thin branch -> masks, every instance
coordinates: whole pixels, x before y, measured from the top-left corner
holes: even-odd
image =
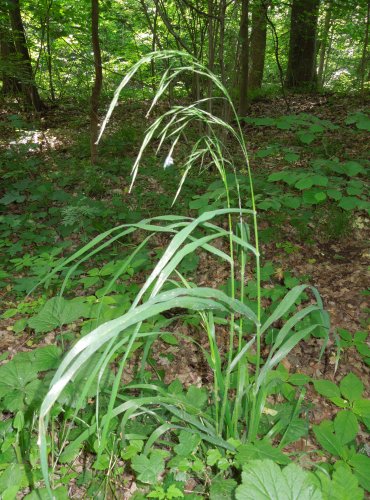
[[[180,46],[184,49],[191,55],[192,55],[192,51],[191,50],[178,34],[172,25],[170,19],[169,19],[165,10],[161,8],[160,3],[158,0],[154,0],[156,6],[159,14],[166,27],[171,34],[175,39]]]
[[[208,13],[202,10],[194,5],[188,0],[181,0],[184,4],[192,10],[193,10],[198,14],[203,16],[209,19],[213,19],[218,21],[219,23],[220,21],[220,17],[216,16],[218,15]]]
[[[282,94],[284,101],[286,105],[287,111],[290,111],[290,104],[285,91],[284,80],[283,70],[280,62],[279,55],[279,41],[275,25],[269,17],[267,8],[265,12],[266,19],[268,23],[271,28],[273,37],[275,57],[278,69],[279,77],[281,85]]]

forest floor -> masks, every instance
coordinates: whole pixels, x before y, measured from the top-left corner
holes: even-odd
[[[19,352],[60,341],[60,328],[44,334],[36,334],[26,323],[27,318],[35,314],[46,299],[57,292],[61,282],[51,281],[49,289],[39,288],[26,295],[61,257],[65,257],[95,235],[119,223],[172,212],[171,204],[179,177],[163,169],[153,149],[146,155],[133,192],[129,195],[130,169],[141,142],[145,126],[144,105],[131,102],[117,107],[100,146],[100,159],[97,166],[91,166],[89,159],[88,115],[72,107],[64,106],[51,111],[37,121],[16,115],[11,109],[0,110],[0,124],[3,131],[0,141],[0,163],[4,172],[1,187],[0,241],[1,245],[0,294],[2,313],[0,321],[0,362],[4,363]],[[363,380],[368,398],[370,368],[354,345],[344,348],[339,345],[338,332],[344,329],[352,335],[357,331],[368,332],[367,314],[369,310],[368,297],[368,219],[365,211],[344,212],[343,216],[315,205],[311,209],[316,214],[314,219],[308,221],[305,233],[290,223],[290,215],[284,215],[284,210],[265,209],[259,218],[262,232],[262,264],[271,263],[273,271],[264,285],[268,288],[285,286],[289,279],[305,277],[306,282],[318,288],[331,319],[331,337],[324,354],[320,359],[322,339],[313,337],[299,344],[283,363],[289,373],[302,373],[314,378],[324,378],[338,382],[351,371]],[[297,144],[296,130],[244,124],[252,170],[266,184],[267,176],[288,167],[292,169],[308,168],[313,157],[338,158],[344,160],[366,159],[368,135],[364,132],[355,133],[344,123],[349,114],[364,109],[364,104],[355,98],[324,96],[295,97],[291,100],[288,114],[283,99],[262,100],[251,105],[250,117],[274,117],[304,113],[335,123],[340,128],[326,132],[311,144]],[[205,385],[211,380],[202,356],[193,343],[182,340],[180,346],[162,345],[160,353],[153,352],[153,358],[164,372],[166,383],[178,377],[185,386],[190,384]],[[189,263],[189,279],[206,286],[222,285],[228,277],[228,268],[216,264],[213,259],[200,255],[196,264]],[[216,175],[208,172],[200,177],[193,174],[174,209],[176,213],[195,215],[195,211],[189,207],[189,202],[202,195]],[[309,385],[305,399],[310,402],[310,422],[317,423],[333,416],[338,409]],[[280,149],[273,155],[259,153],[279,143],[300,156],[289,164]],[[185,334],[191,332],[201,344],[205,343],[195,327],[174,321],[170,327]],[[157,237],[150,253],[153,258],[160,254],[168,238]],[[79,283],[67,292],[69,296],[85,294],[88,288]],[[143,279],[142,271],[132,277],[130,285],[134,291]],[[314,441],[306,440],[295,445],[307,450],[318,448]],[[187,153],[185,143],[174,156],[176,166]],[[111,259],[108,253],[99,262],[104,265]],[[71,329],[77,334],[81,323],[77,322]],[[116,248],[112,258],[117,258],[120,250]]]

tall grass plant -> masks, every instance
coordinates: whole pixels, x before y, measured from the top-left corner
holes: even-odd
[[[145,151],[155,138],[159,150],[166,148],[165,169],[175,168],[177,147],[186,143],[186,129],[196,126],[201,131],[182,166],[182,175],[174,200],[178,197],[190,171],[195,168],[214,167],[223,182],[227,203],[225,208],[206,212],[195,219],[172,215],[147,219],[135,224],[124,224],[102,233],[55,268],[53,274],[70,265],[64,285],[76,268],[110,245],[139,231],[147,234],[113,278],[112,283],[123,273],[137,253],[158,233],[168,234],[172,238],[125,315],[102,324],[76,342],[64,358],[54,376],[40,410],[39,425],[39,442],[43,474],[50,493],[48,433],[51,412],[70,382],[94,359],[89,376],[70,419],[72,423],[77,420],[90,386],[97,377],[100,382],[113,361],[116,367],[114,380],[106,406],[100,404],[102,387],[98,383],[95,420],[76,438],[75,443],[82,443],[92,435],[96,436],[98,459],[107,447],[112,420],[119,418],[123,438],[127,421],[145,413],[157,418],[158,425],[145,444],[144,454],[167,432],[182,430],[199,435],[204,442],[228,450],[234,450],[233,439],[252,444],[260,437],[260,423],[269,391],[270,374],[295,346],[318,326],[330,327],[318,291],[312,286],[298,285],[288,292],[268,318],[264,317],[261,296],[261,273],[257,215],[251,171],[244,134],[234,105],[225,87],[210,71],[188,55],[177,51],[150,53],[134,65],[117,89],[101,128],[100,140],[122,91],[142,65],[165,60],[169,62],[147,115],[185,71],[196,73],[200,79],[210,81],[214,87],[216,98],[226,102],[231,111],[233,126],[209,111],[206,98],[189,105],[175,105],[152,122],[147,131],[132,170],[132,189]],[[162,386],[142,380],[126,385],[121,380],[137,340],[144,343],[142,367],[144,367],[150,348],[162,332],[142,327],[158,315],[177,307],[198,313],[209,345],[202,352],[214,377],[205,409],[195,408],[190,402],[171,394]],[[214,288],[199,287],[185,278],[177,269],[182,260],[197,251],[207,252],[217,262],[228,264],[230,271],[230,294]],[[227,173],[245,172],[249,180],[251,209],[246,209],[240,195],[238,207],[231,207]],[[256,306],[245,303],[245,283],[249,271],[254,275],[257,288]],[[267,357],[262,359],[263,336],[278,322],[282,324]],[[218,324],[226,321],[228,332],[227,353],[220,347]],[[295,305],[304,291],[312,291],[314,302],[297,310]],[[231,139],[239,148],[244,165],[235,165],[235,151],[230,151],[227,142]],[[320,322],[299,328],[301,321],[314,312],[319,312]],[[53,454],[54,467],[59,454]],[[221,223],[226,219],[227,228]]]

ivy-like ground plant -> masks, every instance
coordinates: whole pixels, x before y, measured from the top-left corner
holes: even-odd
[[[119,421],[121,439],[125,440],[125,428],[130,420],[146,415],[158,423],[147,440],[143,452],[147,456],[153,445],[165,434],[184,432],[198,435],[204,444],[224,450],[235,451],[235,443],[256,443],[261,436],[260,423],[265,407],[271,372],[297,344],[319,326],[329,331],[329,321],[317,289],[307,285],[296,286],[278,303],[269,317],[265,317],[261,300],[260,251],[258,240],[257,214],[253,190],[253,183],[246,145],[236,110],[227,91],[218,79],[189,55],[176,51],[150,53],[132,67],[117,89],[101,129],[101,137],[122,90],[142,65],[154,60],[169,62],[148,114],[182,72],[193,72],[214,85],[216,98],[228,102],[235,127],[209,112],[208,99],[203,99],[186,106],[174,106],[156,119],[149,127],[132,170],[132,186],[135,181],[143,154],[153,138],[159,141],[158,150],[169,143],[164,167],[169,169],[173,165],[177,147],[189,126],[202,130],[187,156],[175,200],[192,168],[214,166],[223,182],[228,203],[224,208],[207,212],[194,219],[172,215],[157,217],[115,227],[98,236],[53,270],[53,274],[72,263],[67,279],[80,264],[111,244],[137,231],[148,233],[112,279],[112,283],[122,274],[135,256],[156,233],[165,233],[173,237],[134,300],[128,312],[120,317],[102,324],[76,342],[64,358],[53,378],[40,410],[39,423],[39,442],[43,474],[50,494],[48,430],[51,412],[70,382],[89,366],[86,383],[73,410],[68,412],[71,424],[77,421],[92,382],[98,381],[95,418],[73,442],[76,447],[94,435],[98,460],[107,448],[113,423]],[[214,377],[205,406],[195,406],[190,399],[170,392],[161,384],[147,383],[144,378],[136,383],[123,384],[122,378],[125,367],[138,341],[144,344],[139,372],[143,373],[151,347],[161,333],[147,328],[152,319],[173,308],[187,309],[200,315],[201,323],[208,340],[208,349],[202,351]],[[177,269],[182,260],[198,250],[210,253],[215,260],[226,262],[230,269],[230,294],[215,288],[199,287],[186,279]],[[239,198],[239,207],[230,206],[227,173],[235,173],[237,168],[249,178],[252,209],[243,209],[243,200]],[[244,302],[247,265],[252,267],[257,286],[257,303],[253,306]],[[278,323],[280,328],[266,358],[262,360],[261,349],[264,336]],[[239,146],[245,165],[237,166],[225,143],[227,135]],[[228,347],[226,353],[221,350],[218,338],[218,324],[228,325]],[[115,378],[110,391],[98,383],[115,362]],[[295,304],[304,291],[311,291],[315,302],[297,310]],[[313,313],[320,318],[316,323],[300,328],[300,322]],[[229,252],[224,252],[225,245],[215,244],[216,240],[225,240]],[[227,226],[216,222],[226,218]],[[59,454],[53,453],[54,462]]]

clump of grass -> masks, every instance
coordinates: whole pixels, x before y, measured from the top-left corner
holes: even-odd
[[[50,388],[41,406],[39,422],[39,441],[43,474],[49,489],[47,435],[50,412],[65,388],[94,357],[94,365],[70,419],[75,421],[94,379],[101,380],[113,359],[118,365],[107,405],[101,408],[98,383],[95,420],[76,440],[81,443],[93,434],[97,437],[98,459],[106,448],[111,421],[119,417],[123,433],[128,420],[142,413],[155,414],[159,425],[148,439],[144,453],[166,432],[172,429],[198,433],[204,442],[226,449],[233,449],[230,438],[253,443],[259,436],[259,425],[268,392],[269,374],[294,347],[317,327],[317,323],[299,329],[300,322],[313,312],[320,312],[320,326],[329,327],[320,296],[315,288],[304,285],[297,286],[288,292],[269,317],[262,319],[260,256],[257,219],[252,177],[245,140],[235,108],[227,91],[218,79],[203,66],[189,56],[178,51],[165,51],[147,55],[132,67],[117,89],[102,126],[99,139],[104,131],[122,90],[141,66],[153,60],[170,60],[170,68],[165,71],[148,113],[153,109],[170,85],[183,72],[194,72],[204,79],[210,79],[221,99],[225,100],[232,113],[235,128],[209,111],[206,98],[186,106],[174,106],[155,120],[148,128],[132,170],[132,188],[145,150],[154,138],[159,141],[158,150],[167,145],[164,169],[171,168],[176,161],[176,149],[188,127],[199,126],[204,131],[190,148],[189,156],[182,167],[182,177],[174,198],[175,202],[191,168],[214,166],[222,180],[226,194],[226,207],[204,213],[195,219],[172,215],[150,218],[137,223],[118,226],[98,236],[70,257],[52,272],[71,265],[66,281],[80,264],[116,241],[140,230],[148,233],[118,272],[123,273],[132,260],[154,234],[161,232],[172,235],[171,241],[143,285],[126,314],[99,326],[77,342],[66,355],[51,381]],[[213,383],[207,408],[196,412],[190,403],[169,393],[159,386],[142,382],[123,387],[122,375],[137,340],[144,342],[142,366],[145,365],[150,347],[161,332],[143,329],[145,322],[166,311],[178,307],[193,311],[200,315],[209,346],[204,355],[213,373]],[[183,259],[198,250],[208,252],[215,258],[227,263],[230,269],[231,288],[230,295],[215,288],[197,287],[178,272],[177,267]],[[224,142],[227,132],[238,145],[245,164],[240,168],[249,178],[251,209],[245,209],[239,193],[238,207],[231,207],[227,172],[236,172],[236,165]],[[244,285],[247,265],[252,267],[256,279],[257,299],[255,310],[245,302]],[[283,319],[283,323],[266,359],[261,359],[261,345],[263,337],[276,322]],[[217,323],[228,324],[228,348],[225,356],[219,349]],[[295,312],[294,304],[307,288],[312,291],[316,302]],[[214,245],[220,239],[227,241],[228,253]],[[227,230],[214,220],[227,218]],[[247,361],[251,350],[255,352],[255,365]],[[141,391],[139,396],[132,397],[132,389]],[[158,408],[166,414],[166,418],[158,417]],[[240,289],[236,285],[237,275],[241,282]]]

